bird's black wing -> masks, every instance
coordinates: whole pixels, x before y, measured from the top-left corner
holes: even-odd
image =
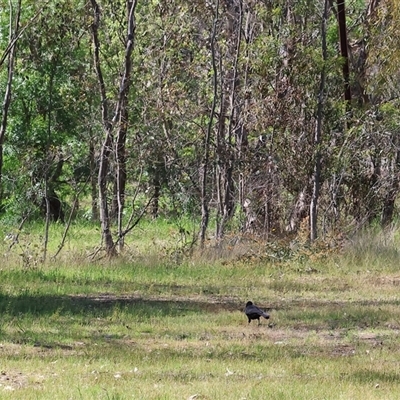
[[[255,305],[250,305],[245,307],[245,314],[248,315],[256,315],[261,316],[265,318],[269,318],[269,315]]]

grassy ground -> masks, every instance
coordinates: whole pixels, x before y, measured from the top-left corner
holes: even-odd
[[[77,251],[83,241],[90,248],[90,239],[84,239],[87,232],[82,227],[81,236],[68,244],[69,248],[61,260],[26,265],[21,254],[3,245],[0,260],[0,398],[5,399],[315,399],[400,399],[400,325],[399,288],[400,284],[399,257],[394,242],[370,241],[361,240],[342,256],[332,256],[325,260],[308,258],[277,262],[270,259],[244,256],[245,250],[231,249],[232,258],[213,262],[210,257],[175,263],[175,246],[157,242],[148,227],[142,233],[139,249],[131,245],[129,256],[117,263],[90,262],[83,256],[87,250]],[[247,299],[270,310],[271,320],[248,324],[242,310]],[[36,249],[34,240],[21,237],[20,248]]]

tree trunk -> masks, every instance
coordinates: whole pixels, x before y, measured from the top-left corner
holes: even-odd
[[[125,156],[125,147],[128,117],[128,96],[131,83],[131,77],[132,63],[131,58],[134,44],[135,24],[135,11],[137,0],[131,1],[127,0],[126,4],[127,8],[127,33],[124,63],[124,69],[121,77],[118,97],[112,122],[109,118],[108,106],[105,86],[100,61],[100,45],[98,33],[100,18],[100,10],[99,6],[95,0],[91,0],[94,15],[94,19],[92,25],[92,33],[94,48],[94,60],[100,91],[102,106],[102,119],[105,132],[105,137],[101,149],[98,179],[99,191],[99,203],[100,219],[102,231],[102,236],[107,254],[111,256],[115,254],[115,246],[110,227],[110,218],[107,200],[107,177],[109,170],[110,157],[113,149],[113,131],[114,127],[118,122],[118,127],[115,152],[116,156],[117,171],[116,173],[117,189],[116,193],[118,206],[118,244],[122,249],[123,243],[122,218],[123,214],[126,177]]]
[[[398,190],[398,183],[393,182],[392,187],[389,191],[384,201],[381,220],[381,225],[383,228],[389,226],[393,221],[394,212],[395,208],[395,201],[397,196]]]
[[[95,150],[93,140],[94,139],[90,138],[89,150],[90,168],[90,176],[91,198],[91,218],[93,222],[99,220],[98,199],[97,201],[98,193],[96,172]]]
[[[157,153],[157,158],[154,162],[153,173],[152,183],[153,187],[153,197],[151,211],[152,216],[155,220],[159,215],[159,203],[161,192],[161,168],[163,168],[163,164],[161,160],[161,155]]]
[[[296,200],[294,204],[289,218],[289,222],[286,227],[286,231],[292,233],[298,232],[297,231],[300,226],[300,223],[308,216],[309,212],[309,204],[311,203],[310,196],[310,185],[308,185],[304,188],[298,194]]]
[[[2,108],[2,115],[0,129],[0,205],[3,197],[1,180],[2,178],[3,156],[3,147],[7,125],[8,113],[11,102],[12,81],[13,79],[14,68],[16,49],[16,45],[17,33],[19,29],[21,6],[21,0],[19,0],[17,6],[15,21],[13,21],[13,10],[11,0],[9,4],[10,11],[9,32],[9,46],[11,46],[8,53],[7,74],[7,81],[5,93]]]
[[[117,215],[119,246],[121,251],[124,243],[123,236],[123,214],[125,203],[125,192],[127,175],[126,170],[126,145],[127,129],[129,121],[129,115],[128,111],[129,101],[128,97],[131,84],[132,62],[132,54],[134,46],[134,42],[136,26],[135,17],[135,9],[137,4],[137,0],[127,0],[126,4],[127,20],[127,33],[125,45],[124,70],[121,78],[119,95],[113,121],[119,120],[116,142],[116,159],[117,163],[116,168],[117,195],[118,211]]]
[[[383,203],[383,207],[381,221],[381,226],[385,227],[389,225],[393,222],[393,219],[395,207],[395,203],[399,190],[399,182],[400,160],[400,139],[399,134],[395,133],[392,136],[392,143],[396,146],[396,150],[394,160],[392,160],[391,176],[389,185],[390,185]]]
[[[113,126],[109,119],[108,110],[108,101],[106,93],[106,89],[102,72],[100,60],[100,44],[98,32],[100,23],[100,7],[95,0],[91,0],[94,16],[91,28],[94,48],[94,63],[98,81],[102,107],[102,120],[105,133],[105,137],[101,148],[99,168],[98,178],[99,196],[99,209],[102,237],[105,247],[106,253],[111,257],[115,252],[114,243],[110,227],[110,223],[107,199],[107,176],[109,168],[109,159],[113,143],[112,134]]]
[[[115,250],[114,247],[114,242],[112,236],[110,222],[107,199],[107,175],[109,167],[110,148],[112,147],[112,136],[110,131],[106,131],[105,138],[101,149],[99,171],[98,179],[99,193],[99,209],[100,219],[102,234],[102,238],[104,242],[106,253],[110,256],[114,255]]]
[[[43,262],[46,262],[47,256],[47,252],[49,236],[50,216],[50,203],[48,191],[48,186],[46,178],[45,181],[45,190],[44,188],[45,196],[45,205],[46,209],[45,226],[45,230],[43,248]]]
[[[218,81],[216,61],[216,51],[215,47],[217,26],[219,18],[219,0],[216,0],[215,5],[215,13],[211,38],[211,51],[213,74],[213,96],[208,125],[204,140],[204,150],[202,163],[200,173],[201,210],[201,218],[199,238],[201,248],[204,247],[206,232],[208,227],[209,217],[209,207],[208,202],[209,202],[207,190],[209,156],[210,152],[210,145],[211,135],[213,127],[218,93]]]
[[[341,55],[343,59],[343,65],[342,67],[344,83],[344,97],[345,101],[349,103],[351,101],[350,78],[349,60],[348,53],[348,47],[347,34],[346,21],[345,0],[337,0],[337,7],[339,30],[339,35]],[[325,3],[325,9],[327,9],[327,5]]]
[[[313,241],[317,238],[317,209],[320,190],[321,170],[321,145],[322,127],[325,90],[326,70],[327,51],[326,36],[328,13],[328,0],[325,0],[324,5],[324,10],[322,19],[321,32],[323,63],[320,77],[320,81],[317,104],[317,111],[316,116],[317,118],[314,139],[314,170],[312,179],[313,185],[310,206],[310,240]]]
[[[222,70],[222,60],[220,63],[221,69],[220,73],[221,79],[221,109],[219,115],[219,127],[217,133],[217,156],[219,163],[217,171],[218,208],[218,213],[221,218],[217,219],[217,230],[216,235],[218,239],[222,238],[227,222],[233,217],[235,209],[235,199],[234,168],[237,158],[237,153],[238,149],[234,144],[234,139],[238,139],[241,131],[240,112],[237,102],[239,82],[239,76],[238,65],[241,48],[243,16],[242,1],[233,1],[227,8],[226,16],[227,20],[226,35],[226,40],[228,47],[226,64],[227,63],[226,71]],[[228,127],[224,126],[228,120]]]
[[[128,121],[128,112],[127,107],[128,103],[127,94],[123,101],[124,104],[121,111],[120,122],[116,140],[116,171],[115,184],[116,214],[117,218],[118,234],[119,239],[118,244],[119,250],[122,250],[124,245],[124,238],[122,237],[123,225],[123,213],[125,205],[125,192],[127,175],[126,170],[126,141]]]

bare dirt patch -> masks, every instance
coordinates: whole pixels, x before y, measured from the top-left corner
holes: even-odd
[[[23,387],[27,385],[28,380],[27,376],[21,373],[22,372],[8,371],[2,370],[0,373],[0,389],[7,391],[12,391]]]

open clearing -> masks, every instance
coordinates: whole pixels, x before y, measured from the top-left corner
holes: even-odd
[[[2,399],[293,399],[400,399],[400,315],[398,295],[400,276],[394,269],[340,267],[326,264],[303,267],[229,264],[206,266],[185,265],[152,267],[147,265],[51,267],[22,271],[18,269],[2,270],[0,305],[2,320],[0,332],[0,393]],[[249,323],[243,313],[244,303],[250,299],[270,312],[272,319]]]

